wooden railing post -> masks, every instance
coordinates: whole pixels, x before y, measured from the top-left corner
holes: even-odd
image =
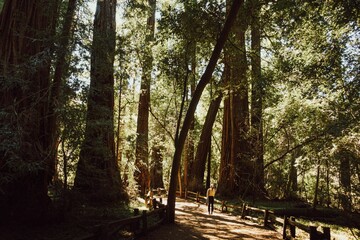
[[[196,202],[199,202],[199,192],[197,192],[196,195]]]
[[[221,210],[222,212],[227,212],[227,206],[226,201],[222,200],[221,205]],[[224,210],[225,208],[225,211]]]
[[[264,214],[264,227],[268,226],[267,225],[268,220],[269,216],[269,210],[267,209],[265,209]]]
[[[147,211],[145,210],[143,210],[142,215],[142,219],[143,227],[142,231],[145,235],[147,232],[147,224],[148,226],[147,221]]]
[[[187,189],[185,189],[184,197],[186,201],[187,198]]]
[[[290,233],[292,238],[295,238],[296,234],[296,227],[292,224],[290,224]],[[295,217],[291,216],[293,217],[290,217],[290,221],[291,220],[295,222]]]
[[[330,232],[330,228],[328,227],[322,227],[323,231],[323,239],[327,240],[331,240]]]
[[[152,201],[152,208],[155,209],[157,208],[157,202],[156,198],[153,198]]]
[[[132,225],[133,231],[137,231],[135,230],[139,229],[139,224],[141,224],[137,221],[138,222],[134,222]],[[140,209],[136,208],[134,210],[134,216],[138,216],[139,214],[139,210]]]
[[[246,215],[246,204],[244,203],[242,207],[242,211],[241,218],[244,219]]]
[[[318,239],[317,234],[318,236],[317,231],[317,227],[313,226],[310,226],[310,240],[316,240]]]
[[[283,239],[286,239],[286,231],[288,220],[286,215],[284,216],[283,229]]]

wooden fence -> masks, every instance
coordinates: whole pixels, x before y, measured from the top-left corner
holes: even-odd
[[[158,208],[150,211],[143,210],[140,215],[139,209],[134,209],[134,216],[126,219],[117,220],[98,225],[94,227],[93,233],[90,233],[81,237],[75,238],[75,240],[103,240],[112,239],[121,231],[126,231],[136,236],[144,234],[156,228],[164,222],[166,218],[166,214],[167,206],[157,202]],[[152,221],[148,221],[151,217]]]
[[[290,238],[293,239],[296,237],[296,227],[304,231],[309,234],[310,238],[310,240],[330,240],[330,228],[328,227],[322,227],[323,232],[319,232],[315,226],[308,226],[295,221],[295,217],[290,217],[284,216],[283,231],[283,239],[288,239],[287,232],[287,228],[290,228]]]
[[[225,201],[216,201],[221,207],[217,209],[222,212],[226,212],[230,209],[236,210],[236,209],[241,211],[241,218],[245,219],[249,219],[257,222],[262,221],[264,227],[267,227],[274,223],[276,218],[274,211],[266,209],[262,209],[248,206],[244,203],[241,208],[241,210],[239,206],[229,204]],[[292,239],[296,238],[295,237],[296,227],[306,232],[310,235],[310,240],[330,240],[330,227],[322,227],[322,232],[317,231],[317,227],[313,226],[307,226],[295,221],[295,217],[289,217],[291,218],[285,216],[283,223],[278,221],[276,222],[283,225],[283,239],[287,239],[287,228],[290,228],[290,234]],[[185,191],[184,197],[193,200],[200,203],[206,203],[206,197],[194,192],[189,191]],[[260,217],[252,217],[253,213],[257,214]]]

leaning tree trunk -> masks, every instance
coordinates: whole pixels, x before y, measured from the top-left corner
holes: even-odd
[[[116,201],[124,198],[118,166],[115,157],[114,134],[114,82],[113,69],[115,49],[115,33],[116,25],[115,21],[116,5],[116,0],[98,0],[97,5],[94,22],[94,28],[91,58],[91,80],[88,99],[88,105],[85,134],[85,139],[81,149],[74,185],[75,189],[84,196],[84,200],[96,203]]]
[[[154,38],[155,14],[156,4],[156,0],[149,0],[149,14],[147,24],[147,35],[145,41],[146,46],[144,50],[143,61],[143,72],[141,81],[141,85],[139,103],[138,111],[137,128],[136,151],[136,157],[135,164],[137,168],[134,174],[135,179],[138,184],[138,187],[141,195],[144,195],[146,190],[150,188],[149,161],[148,138],[149,127],[148,124],[149,117],[150,95],[150,89],[152,66],[152,58],[151,43]]]
[[[189,189],[192,191],[198,192],[196,191],[202,192],[205,190],[204,185],[204,176],[208,154],[210,147],[212,130],[216,117],[222,98],[221,92],[216,98],[211,101],[202,130],[198,144],[194,162],[193,167],[193,173],[190,178]]]
[[[23,220],[28,222],[35,223],[44,220],[53,213],[51,201],[47,194],[48,190],[48,185],[52,178],[55,170],[54,152],[55,152],[53,141],[54,132],[49,130],[49,109],[50,73],[51,56],[53,51],[53,40],[58,11],[58,0],[49,1],[29,0],[25,1],[15,0],[6,0],[0,16],[0,105],[1,109],[0,120],[0,203],[1,221]]]
[[[176,142],[175,149],[171,171],[169,190],[168,199],[168,204],[167,219],[169,223],[174,223],[175,219],[175,203],[176,195],[177,181],[176,177],[179,170],[180,162],[185,140],[192,121],[194,117],[195,110],[204,89],[211,79],[214,70],[221,53],[221,52],[230,32],[232,26],[235,21],[238,11],[243,2],[242,0],[234,0],[234,2],[218,40],[217,41],[210,59],[208,64],[195,90],[193,97],[191,101],[180,132],[179,137]]]

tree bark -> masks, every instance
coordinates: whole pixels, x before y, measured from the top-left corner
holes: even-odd
[[[164,188],[163,177],[163,165],[162,167],[163,161],[163,153],[162,155],[163,148],[160,146],[153,146],[152,149],[152,155],[151,174],[151,187],[154,188]]]
[[[152,66],[152,59],[151,42],[153,41],[154,37],[155,16],[156,2],[155,0],[149,0],[149,14],[147,24],[147,33],[144,52],[143,67],[143,72],[142,76],[139,102],[138,113],[137,128],[136,151],[136,157],[135,164],[137,168],[134,174],[135,179],[138,184],[139,190],[141,195],[145,195],[146,189],[150,189],[149,161],[148,138],[149,126],[148,126],[150,106],[150,89]]]
[[[84,196],[84,201],[88,201],[95,204],[105,202],[114,202],[125,198],[124,191],[121,184],[120,174],[115,156],[114,129],[114,74],[113,66],[114,62],[116,26],[115,20],[116,6],[116,0],[106,0],[102,1],[98,0],[97,5],[94,22],[94,28],[91,59],[91,79],[88,100],[88,105],[85,134],[85,139],[82,146],[74,184],[74,188]]]
[[[251,7],[252,16],[251,27],[251,52],[250,56],[251,60],[251,76],[252,80],[251,82],[252,86],[251,99],[251,155],[254,159],[255,163],[254,187],[257,195],[265,195],[264,176],[264,161],[263,126],[262,114],[264,89],[263,80],[261,74],[261,41],[260,11],[261,6],[259,0],[251,0]]]
[[[317,207],[318,203],[318,195],[319,189],[320,173],[320,167],[321,161],[319,160],[317,160],[317,169],[316,180],[314,190],[314,195],[312,208],[315,209]]]
[[[336,154],[340,162],[339,167],[339,171],[340,179],[339,177],[340,189],[340,197],[339,195],[341,207],[346,211],[350,212],[352,208],[351,199],[351,178],[350,163],[350,159],[348,151],[344,149],[340,149],[338,153]]]
[[[206,167],[207,158],[210,147],[212,130],[216,117],[222,98],[221,92],[216,98],[211,101],[202,130],[199,141],[197,147],[193,169],[193,173],[190,179],[189,189],[192,191],[198,191],[202,192],[205,190],[204,185],[204,175]]]
[[[177,181],[176,177],[180,166],[181,155],[184,145],[185,140],[191,123],[193,119],[195,110],[203,91],[205,87],[209,82],[211,78],[216,65],[221,53],[223,47],[227,39],[230,32],[232,26],[236,18],[239,9],[243,2],[242,0],[234,0],[233,4],[224,26],[217,41],[210,59],[205,71],[200,80],[197,86],[190,104],[181,129],[178,141],[176,141],[175,151],[172,164],[170,181],[168,201],[168,205],[167,218],[169,223],[174,223],[175,219],[175,205],[176,193]]]
[[[8,222],[21,220],[30,223],[36,223],[47,220],[53,213],[52,205],[47,193],[49,184],[55,172],[55,162],[53,157],[54,145],[50,140],[55,133],[49,130],[49,109],[50,73],[51,58],[53,51],[53,40],[58,13],[58,1],[40,1],[30,0],[26,1],[14,0],[6,0],[0,16],[0,104],[1,114],[0,121],[1,125],[0,130],[0,210],[1,214],[0,222],[4,220]]]
[[[228,47],[225,53],[226,77],[225,83],[229,89],[228,95],[224,100],[224,115],[223,132],[222,155],[220,167],[220,174],[218,187],[218,191],[221,195],[230,196],[235,192],[239,194],[245,194],[253,184],[254,165],[250,160],[249,153],[249,146],[250,147],[248,134],[249,130],[249,114],[248,91],[248,82],[246,74],[247,68],[247,64],[245,44],[245,33],[248,25],[245,14],[245,7],[242,6],[234,28],[232,41],[233,45]]]

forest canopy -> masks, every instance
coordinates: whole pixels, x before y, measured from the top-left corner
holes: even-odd
[[[359,1],[272,1],[250,0],[240,1],[240,8],[209,79],[200,93],[199,87],[224,32],[232,1],[208,0],[88,1],[66,0],[36,1],[0,0],[0,143],[0,211],[4,213],[0,222],[13,218],[43,219],[50,216],[56,199],[70,199],[93,204],[112,202],[126,202],[138,196],[144,196],[151,189],[162,188],[168,191],[173,177],[176,189],[204,192],[211,182],[216,185],[219,196],[235,199],[257,198],[301,200],[316,206],[332,207],[355,212],[360,211],[360,32]],[[177,171],[172,173],[176,159],[175,154],[181,143],[180,139],[185,128],[187,133]],[[192,99],[199,98],[194,115],[189,113]],[[187,113],[191,115],[189,124],[185,124]]]

